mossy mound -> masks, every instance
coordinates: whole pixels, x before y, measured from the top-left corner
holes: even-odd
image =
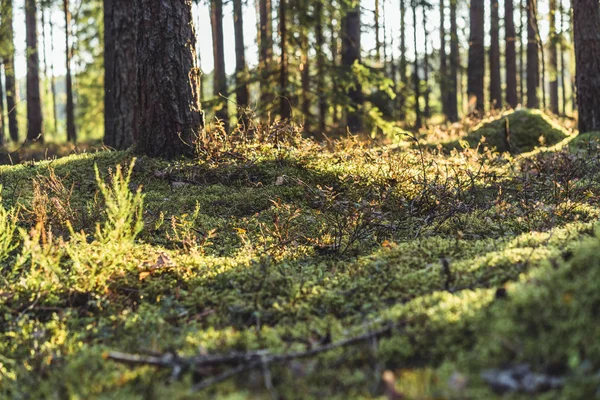
[[[521,109],[514,111],[507,112],[490,120],[484,120],[463,138],[441,145],[447,149],[459,149],[467,145],[473,148],[480,144],[495,149],[500,152],[509,152],[515,154],[525,153],[533,150],[537,147],[550,146],[556,145],[568,137],[569,133],[542,112],[538,110]]]

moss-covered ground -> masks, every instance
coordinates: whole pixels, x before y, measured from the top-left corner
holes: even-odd
[[[129,152],[99,152],[0,168],[2,203],[0,210],[0,397],[15,399],[48,398],[66,399],[310,398],[453,399],[531,398],[532,394],[517,391],[500,394],[482,379],[482,372],[528,364],[536,376],[560,379],[561,388],[539,388],[537,395],[545,399],[595,398],[600,390],[600,265],[600,153],[595,141],[514,156],[485,149],[438,149],[427,146],[377,147],[351,137],[323,147],[299,137],[288,127],[275,126],[256,133],[255,140],[241,141],[232,136],[199,147],[199,159],[171,162],[134,156]],[[112,352],[177,358],[267,350],[272,354],[303,352],[363,335],[370,338],[309,357],[276,364],[259,365],[200,391],[191,390],[228,370],[223,365],[180,371],[119,363],[111,359]]]

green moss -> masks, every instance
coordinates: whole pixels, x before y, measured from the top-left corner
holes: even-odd
[[[575,137],[569,144],[569,149],[574,152],[597,152],[598,147],[600,143],[600,132],[587,132],[589,133],[580,134]]]

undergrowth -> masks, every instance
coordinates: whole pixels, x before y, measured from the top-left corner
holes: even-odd
[[[473,145],[451,150],[430,146],[378,147],[354,137],[329,142],[325,148],[300,136],[294,127],[279,122],[271,126],[254,126],[228,135],[219,130],[206,133],[197,144],[198,159],[167,162],[115,151],[75,155],[62,159],[1,167],[0,244],[0,394],[6,398],[318,398],[399,398],[492,398],[497,394],[481,379],[481,370],[528,363],[536,373],[558,376],[565,381],[563,388],[544,392],[545,398],[590,398],[599,390],[600,352],[597,346],[599,239],[597,232],[600,160],[597,153],[577,147],[534,152],[516,157]],[[110,352],[180,357],[267,349],[275,355],[306,351],[360,335],[371,339],[279,365],[263,365],[192,394],[190,389],[226,372],[221,365],[177,372],[145,366],[135,368],[106,359]],[[386,335],[368,336],[386,327]],[[515,398],[528,398],[529,394],[510,393]]]

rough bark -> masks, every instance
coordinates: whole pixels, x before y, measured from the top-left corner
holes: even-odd
[[[211,5],[210,9],[211,15],[211,21],[213,45],[213,58],[214,62],[213,77],[213,94],[216,99],[215,106],[215,115],[217,119],[228,123],[227,101],[226,99],[227,93],[227,86],[225,66],[223,31],[223,5],[222,0],[211,0]]]
[[[43,118],[41,104],[39,70],[39,61],[37,37],[37,9],[36,0],[26,0],[25,10],[26,18],[27,67],[27,120],[28,124],[27,141],[43,141]]]
[[[260,24],[259,35],[259,65],[261,77],[260,90],[260,102],[263,108],[267,108],[272,101],[271,89],[271,85],[269,82],[270,70],[272,63],[273,50],[272,25],[272,9],[271,0],[259,0],[259,20]]]
[[[360,2],[353,8],[348,10],[342,21],[342,64],[347,74],[352,81],[352,85],[348,89],[347,93],[349,101],[349,107],[346,120],[348,129],[353,133],[357,133],[363,130],[363,117],[362,113],[363,99],[362,87],[352,72],[353,63],[361,61],[361,31]]]
[[[490,32],[491,40],[489,56],[490,56],[490,99],[491,107],[497,109],[501,109],[503,106],[500,59],[500,42],[499,31],[500,27],[499,20],[499,4],[498,0],[491,0],[491,27]]]
[[[450,72],[448,84],[448,118],[451,122],[455,122],[459,120],[458,111],[458,100],[457,96],[458,78],[458,73],[460,62],[457,19],[457,0],[450,0],[450,32],[451,36],[450,47]]]
[[[537,91],[539,87],[539,59],[537,33],[537,0],[527,0],[527,83],[527,108],[539,108],[539,100]]]
[[[315,30],[315,34],[317,58],[316,62],[317,74],[317,89],[319,117],[318,124],[319,133],[323,134],[326,128],[327,106],[325,94],[325,61],[324,46],[323,23],[323,4],[321,0],[318,0],[315,7],[315,17],[316,21]]]
[[[281,55],[279,77],[279,87],[280,91],[279,96],[279,114],[282,119],[289,119],[291,116],[291,105],[287,87],[288,85],[288,56],[287,48],[288,44],[287,17],[287,0],[280,0],[279,17],[279,25],[280,47]]]
[[[550,98],[550,110],[555,114],[559,114],[559,109],[558,60],[558,47],[557,42],[558,38],[556,30],[556,0],[550,0],[549,17],[549,24],[550,28],[549,33],[549,40],[548,44],[549,48],[549,54],[550,80],[549,84]]]
[[[600,3],[596,0],[573,0],[573,25],[576,65],[577,99],[579,114],[579,129],[581,133],[593,131],[600,131]]]
[[[136,50],[135,13],[130,3],[117,0],[104,0],[105,84],[105,127],[104,144],[115,149],[125,149],[133,145],[134,111],[136,99],[136,81],[137,77]]]
[[[514,0],[505,0],[505,37],[506,87],[506,103],[512,108],[516,108],[518,104],[517,81],[516,50],[516,34],[514,20]]]
[[[138,63],[134,137],[137,152],[150,156],[158,156],[172,158],[194,154],[193,142],[203,127],[203,115],[201,110],[199,92],[199,71],[196,64],[195,37],[192,21],[191,0],[135,0],[137,37],[136,48]]]
[[[247,81],[247,69],[245,55],[245,47],[243,25],[243,9],[242,0],[233,0],[234,12],[234,26],[235,44],[236,66],[236,101],[239,112],[239,117],[242,118],[245,116],[245,110],[249,103],[249,93]]]
[[[485,108],[484,97],[485,54],[484,45],[484,0],[471,0],[470,13],[470,34],[469,45],[468,68],[468,82],[467,93],[469,97],[470,111],[475,111],[479,113],[483,113]]]

